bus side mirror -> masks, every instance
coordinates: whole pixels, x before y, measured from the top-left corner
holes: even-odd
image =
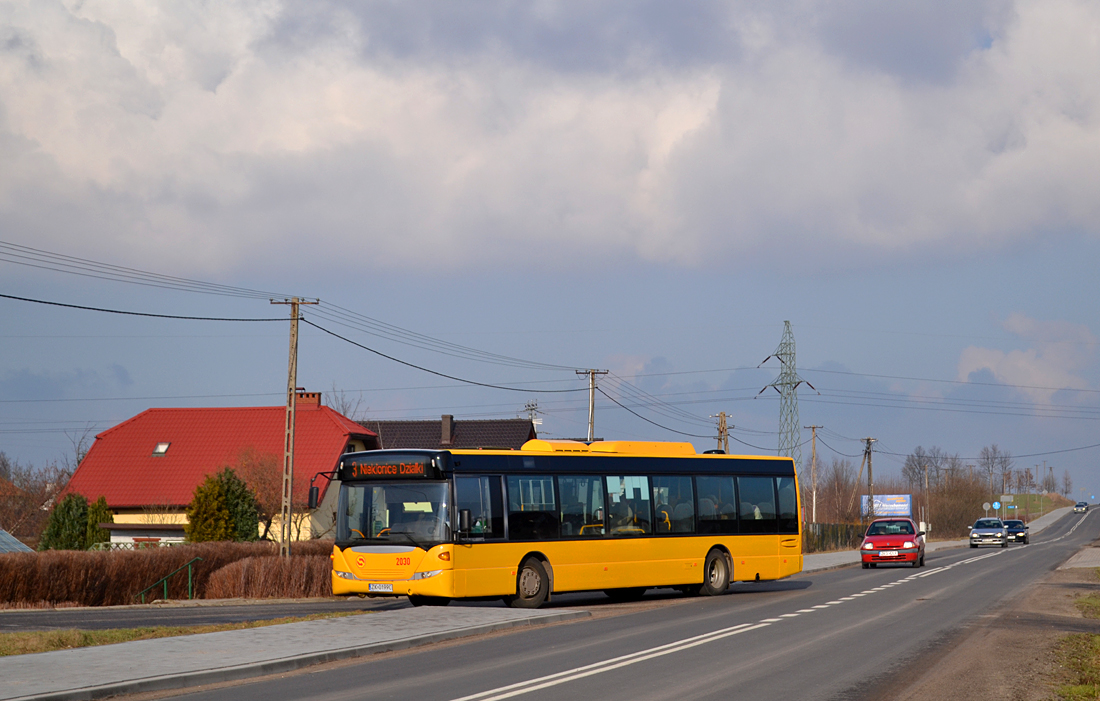
[[[308,496],[308,507],[311,511],[318,507],[319,495],[319,488],[316,486],[310,486]]]
[[[461,509],[459,512],[459,530],[460,534],[465,535],[469,533],[471,529],[471,513],[469,509]]]

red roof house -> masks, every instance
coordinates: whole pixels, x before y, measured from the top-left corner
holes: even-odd
[[[180,512],[190,502],[195,488],[210,474],[233,464],[245,450],[277,456],[281,465],[285,435],[285,406],[237,408],[156,408],[148,410],[100,434],[74,474],[66,490],[80,493],[92,501],[103,495],[114,513],[161,509]],[[341,453],[377,448],[376,434],[328,407],[320,405],[320,393],[299,393],[296,408],[294,467],[294,500],[305,502],[310,481],[316,474],[333,470]],[[315,483],[324,495],[330,482],[320,477]]]

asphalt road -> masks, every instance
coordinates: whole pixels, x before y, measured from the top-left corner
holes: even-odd
[[[1036,537],[1030,546],[952,550],[929,554],[926,568],[849,568],[760,584],[736,584],[724,597],[688,599],[660,594],[648,597],[651,603],[628,614],[463,641],[443,648],[434,646],[357,663],[320,666],[309,672],[185,695],[193,700],[344,699],[395,699],[488,701],[506,698],[532,699],[591,698],[599,700],[773,698],[824,699],[883,699],[943,651],[945,642],[1016,596],[1086,544],[1100,537],[1100,515],[1070,515]],[[598,597],[576,596],[554,602],[597,605]]]

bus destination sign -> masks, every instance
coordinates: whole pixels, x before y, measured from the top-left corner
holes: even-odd
[[[353,459],[342,462],[339,472],[341,481],[353,480],[376,479],[439,478],[439,470],[433,465],[430,457],[417,455],[390,455],[374,457]]]

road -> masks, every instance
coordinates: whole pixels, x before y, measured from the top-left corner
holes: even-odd
[[[647,597],[652,603],[627,614],[477,639],[442,647],[429,647],[357,663],[316,667],[309,672],[186,695],[190,700],[305,699],[395,699],[489,701],[506,698],[530,699],[591,698],[599,700],[773,698],[824,699],[885,699],[942,652],[946,643],[968,625],[1007,603],[1086,544],[1100,537],[1100,515],[1070,515],[1034,538],[1031,545],[984,549],[958,549],[929,554],[926,568],[845,569],[799,576],[780,582],[734,585],[727,595],[713,598]],[[554,604],[595,602],[598,597],[563,597]]]

